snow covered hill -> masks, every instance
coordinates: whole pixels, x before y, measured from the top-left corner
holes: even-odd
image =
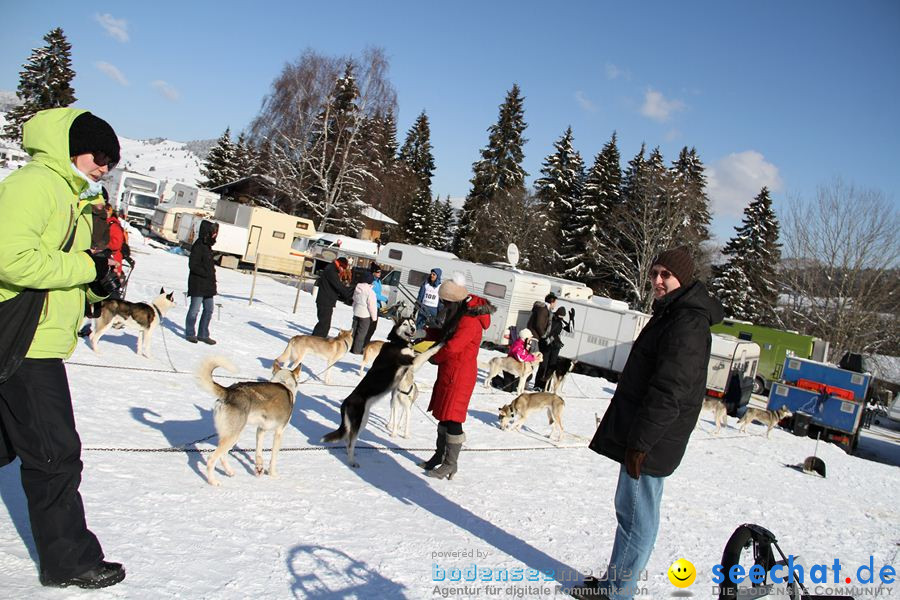
[[[122,159],[119,166],[122,168],[172,182],[183,182],[194,186],[201,178],[200,167],[204,157],[194,153],[210,146],[211,140],[203,140],[185,143],[157,138],[149,140],[136,140],[120,137]],[[0,112],[0,130],[6,124],[5,113]],[[10,171],[0,168],[0,179]],[[8,141],[0,140],[0,144],[9,145]]]
[[[110,330],[99,342],[99,356],[81,339],[67,366],[85,465],[82,490],[89,526],[97,534],[109,559],[124,562],[128,575],[120,585],[94,593],[42,589],[17,463],[0,470],[0,580],[5,598],[54,598],[344,599],[507,598],[551,600],[557,581],[604,568],[616,528],[613,497],[619,467],[585,448],[616,387],[606,380],[573,374],[564,383],[563,441],[549,441],[546,414],[533,415],[521,432],[499,430],[496,410],[514,396],[481,386],[481,370],[465,424],[468,439],[454,481],[433,481],[415,465],[433,449],[436,423],[426,411],[437,367],[427,364],[415,375],[421,394],[412,411],[410,439],[391,438],[386,428],[390,401],[377,403],[357,449],[358,470],[347,467],[343,446],[320,444],[319,439],[338,424],[340,402],[358,382],[359,358],[348,354],[333,367],[333,386],[319,380],[325,361],[312,355],[305,360],[295,406],[278,461],[280,477],[253,477],[254,429],[246,428],[232,454],[237,474],[215,489],[205,482],[204,465],[216,443],[212,415],[213,397],[198,386],[191,374],[205,356],[225,355],[238,366],[239,374],[215,373],[223,384],[269,377],[272,362],[293,335],[310,333],[317,317],[312,295],[301,292],[298,313],[291,312],[297,290],[267,277],[257,278],[252,306],[247,302],[253,275],[218,268],[219,296],[210,332],[219,345],[190,344],[183,337],[187,258],[138,241],[132,249],[137,263],[127,291],[130,301],[153,299],[161,287],[175,291],[178,302],[152,336],[152,360],[135,355],[135,332]],[[842,563],[844,576],[856,578],[859,565],[899,565],[900,447],[896,431],[873,429],[863,434],[858,455],[850,456],[831,444],[818,444],[817,455],[827,463],[827,478],[807,475],[795,466],[816,450],[816,441],[756,425],[741,435],[732,418],[724,431],[714,436],[711,415],[703,414],[679,470],[665,482],[660,533],[640,599],[711,598],[712,572],[732,531],[744,522],[757,523],[774,531],[784,552],[802,555],[806,565]],[[465,582],[463,573],[473,565],[499,575],[554,570],[551,582],[539,573],[536,581]],[[674,589],[665,572],[677,558],[690,559],[699,574],[687,590]],[[875,583],[856,598],[900,592],[900,585]],[[334,327],[350,325],[352,309],[340,303],[335,310]],[[374,338],[384,339],[391,324],[382,318]],[[497,354],[482,349],[481,362]]]

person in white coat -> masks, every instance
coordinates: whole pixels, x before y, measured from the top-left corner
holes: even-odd
[[[370,325],[377,317],[377,301],[373,285],[374,278],[371,272],[366,272],[361,277],[355,288],[353,295],[353,323],[352,327],[353,335],[353,340],[350,352],[358,355],[362,354]]]

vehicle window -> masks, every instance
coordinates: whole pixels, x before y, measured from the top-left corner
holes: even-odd
[[[382,281],[383,285],[393,286],[397,286],[400,282],[401,270],[395,270],[382,277]]]
[[[419,287],[425,282],[428,277],[428,273],[412,270],[410,270],[407,280],[408,284],[415,287]]]
[[[506,294],[506,286],[504,285],[492,282],[486,282],[484,286],[483,293],[488,296],[491,296],[499,298],[504,298]]]
[[[394,249],[390,249],[389,252],[388,257],[393,260],[401,260],[403,256],[403,252],[400,250]]]
[[[273,238],[278,239],[284,239],[285,237],[285,233],[283,232],[277,231],[273,231],[272,236]]]
[[[752,333],[748,332],[739,332],[738,337],[739,339],[748,341],[752,341]]]

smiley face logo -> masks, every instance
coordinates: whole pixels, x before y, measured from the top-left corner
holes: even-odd
[[[685,588],[691,585],[694,581],[696,577],[696,570],[693,564],[684,558],[681,558],[672,563],[667,573],[670,581],[674,586],[681,588]]]

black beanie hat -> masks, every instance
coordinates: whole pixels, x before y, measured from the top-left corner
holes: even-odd
[[[682,286],[686,286],[693,281],[694,265],[690,250],[687,246],[681,246],[676,248],[667,250],[658,255],[654,260],[652,265],[660,265],[665,267],[674,274]]]
[[[87,153],[101,152],[107,156],[112,163],[117,163],[120,159],[120,148],[119,141],[112,127],[104,120],[88,112],[85,112],[76,117],[69,128],[69,156],[72,157]]]

